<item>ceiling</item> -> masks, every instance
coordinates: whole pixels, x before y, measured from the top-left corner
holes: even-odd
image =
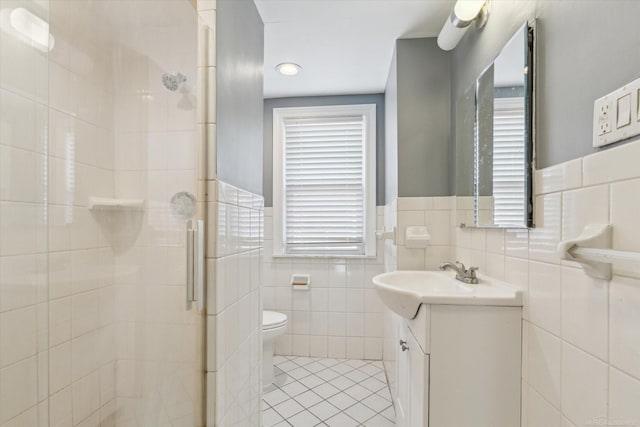
[[[322,95],[380,93],[384,91],[396,38],[431,37],[437,36],[452,8],[455,0],[254,0],[265,25],[265,57],[264,98]],[[302,72],[296,77],[281,76],[274,67],[281,62],[294,62],[302,66]]]

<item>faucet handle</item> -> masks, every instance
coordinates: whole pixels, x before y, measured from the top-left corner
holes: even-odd
[[[455,261],[455,265],[460,269],[463,271],[466,271],[466,269],[464,265],[464,264],[459,261]]]
[[[468,268],[467,272],[469,276],[469,277],[474,278],[476,277],[476,271],[480,268],[478,267],[469,267],[469,270]]]

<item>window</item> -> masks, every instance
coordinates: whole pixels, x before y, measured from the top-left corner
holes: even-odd
[[[274,187],[273,203],[274,219],[274,255],[375,256],[375,149],[376,145],[375,122],[375,105],[340,106],[274,109]]]
[[[494,98],[494,132],[493,167],[494,224],[505,226],[511,225],[516,226],[526,223],[525,164],[525,97],[509,97],[505,98]]]

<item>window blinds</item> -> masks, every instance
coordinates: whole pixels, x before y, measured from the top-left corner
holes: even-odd
[[[494,203],[494,224],[499,225],[509,225],[520,226],[526,222],[525,214],[526,210],[525,191],[525,102],[524,97],[511,97],[509,98],[495,98],[494,103],[493,189]]]
[[[283,245],[286,253],[328,253],[363,254],[365,249],[365,158],[366,118],[362,115],[347,115],[349,116],[290,118],[283,119],[284,143],[283,175],[284,179],[284,198]]]

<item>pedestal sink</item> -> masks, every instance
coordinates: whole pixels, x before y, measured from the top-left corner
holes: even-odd
[[[522,306],[522,292],[506,283],[479,274],[479,283],[473,285],[465,284],[456,280],[454,273],[433,271],[396,271],[378,275],[373,278],[373,283],[383,303],[394,312],[407,319],[412,319],[416,316],[421,304],[439,305],[473,305],[496,306]]]

